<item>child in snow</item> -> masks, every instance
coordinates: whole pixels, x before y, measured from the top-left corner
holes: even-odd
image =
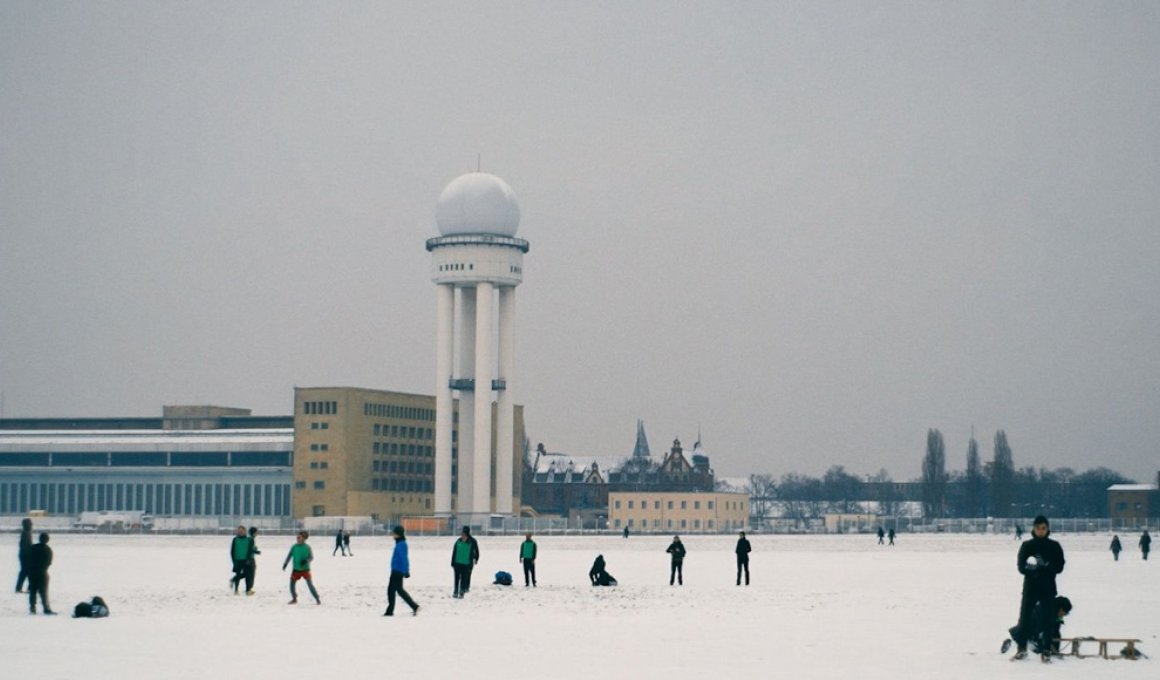
[[[292,561],[293,567],[290,580],[290,591],[293,599],[287,604],[297,604],[296,582],[301,579],[305,579],[308,587],[317,604],[321,604],[320,598],[313,584],[310,570],[313,557],[312,550],[306,543],[308,532],[299,531],[296,538],[296,544],[291,547],[283,564],[282,568],[283,572]]]

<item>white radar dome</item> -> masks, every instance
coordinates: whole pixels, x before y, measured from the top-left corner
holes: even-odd
[[[445,236],[461,234],[493,234],[512,237],[518,230],[520,215],[519,207],[511,187],[502,179],[488,173],[477,172],[461,175],[448,184],[439,197],[436,210],[436,222],[441,235]]]

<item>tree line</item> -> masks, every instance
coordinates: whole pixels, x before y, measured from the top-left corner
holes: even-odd
[[[1133,481],[1103,466],[1079,472],[1067,467],[1055,469],[1027,467],[1017,469],[1006,433],[1002,430],[995,432],[992,459],[983,462],[978,443],[972,435],[968,445],[964,470],[947,472],[945,440],[939,430],[931,428],[928,432],[920,479],[896,483],[885,469],[864,478],[847,472],[842,465],[831,466],[820,478],[790,472],[777,478],[770,474],[751,474],[748,481],[752,515],[759,520],[775,516],[797,519],[819,517],[827,513],[854,513],[866,511],[866,503],[874,503],[877,514],[890,515],[898,513],[902,503],[920,503],[923,517],[930,518],[1030,517],[1042,512],[1054,517],[1107,517],[1107,486]]]

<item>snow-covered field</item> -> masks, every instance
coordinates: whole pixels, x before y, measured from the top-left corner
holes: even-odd
[[[520,537],[483,537],[472,591],[463,601],[451,598],[450,538],[410,538],[413,577],[405,583],[422,608],[415,618],[400,601],[395,618],[383,618],[391,538],[354,538],[355,557],[332,557],[330,537],[313,537],[315,582],[324,603],[318,607],[300,587],[300,605],[288,607],[287,574],[279,569],[293,538],[262,535],[255,597],[235,596],[227,590],[229,537],[55,535],[50,597],[60,617],[29,616],[26,596],[10,593],[16,574],[16,535],[10,534],[0,562],[0,580],[9,591],[0,609],[0,667],[7,678],[443,678],[868,678],[1160,678],[1158,660],[1065,659],[1047,666],[1033,658],[1012,664],[997,647],[1016,618],[1021,580],[1014,567],[1017,543],[1008,536],[902,535],[896,547],[877,546],[874,536],[752,536],[752,586],[734,586],[733,536],[686,537],[685,586],[668,587],[668,537],[539,537],[539,588],[524,589],[516,558]],[[1146,654],[1160,656],[1160,562],[1143,562],[1132,548],[1115,564],[1106,548],[1111,536],[1057,535],[1069,558],[1059,589],[1076,603],[1065,634],[1138,637]],[[99,594],[108,601],[113,615],[105,620],[73,620],[68,615],[76,602]],[[603,553],[619,588],[591,588],[585,575],[597,553]],[[513,572],[517,585],[507,588],[491,585],[495,570]]]

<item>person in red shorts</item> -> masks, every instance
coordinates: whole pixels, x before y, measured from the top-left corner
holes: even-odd
[[[297,533],[296,544],[291,547],[283,564],[282,568],[283,572],[289,564],[294,563],[290,579],[290,590],[292,598],[288,604],[297,604],[296,583],[299,579],[305,579],[308,587],[317,604],[321,604],[320,598],[313,584],[310,570],[313,557],[312,550],[306,542],[309,532],[301,531]]]

